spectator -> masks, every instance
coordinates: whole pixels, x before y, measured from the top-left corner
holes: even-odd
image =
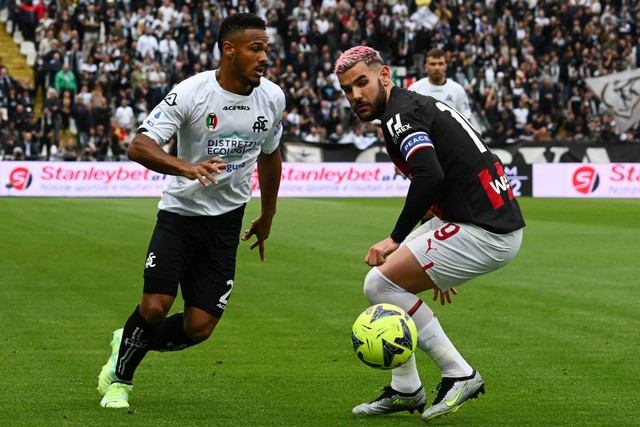
[[[95,4],[93,3],[89,3],[87,9],[86,14],[80,14],[79,19],[79,26],[83,31],[82,53],[86,56],[94,45],[99,40],[101,28],[101,19]]]
[[[73,97],[78,90],[78,87],[75,75],[71,70],[68,62],[65,62],[60,70],[55,74],[54,83],[54,87],[59,93],[66,92],[70,92]]]
[[[12,160],[16,158],[15,157],[16,150],[20,151],[20,155],[21,153],[22,157],[24,153],[22,149],[19,145],[17,141],[17,137],[15,133],[8,133],[2,144],[2,154],[1,158],[8,160]]]
[[[152,60],[156,58],[156,55],[159,49],[159,44],[158,40],[154,34],[153,36],[152,27],[145,27],[144,34],[139,37],[137,41],[137,45],[136,50],[140,57],[143,58],[150,57]]]
[[[33,0],[23,0],[19,7],[19,21],[18,21],[24,40],[31,41],[35,43],[36,39],[36,30],[39,20],[42,18],[44,10],[42,3],[34,4]]]
[[[24,160],[39,160],[40,158],[41,147],[37,135],[34,131],[25,129],[21,133],[21,139],[19,143],[19,147],[21,148],[24,155]]]
[[[36,131],[42,147],[45,153],[44,160],[50,160],[52,154],[52,147],[56,147],[58,143],[57,139],[59,124],[59,119],[48,107],[43,107],[41,116],[37,123]]]
[[[166,67],[172,67],[177,60],[179,56],[179,51],[177,43],[173,38],[171,31],[166,31],[163,38],[160,42],[158,47],[158,51],[160,55],[161,63]],[[165,0],[165,4],[169,1]]]
[[[514,128],[516,137],[522,135],[528,122],[529,114],[529,105],[528,98],[524,96],[520,98],[518,105],[513,111],[514,116],[515,120],[515,124]]]
[[[135,124],[135,114],[132,108],[129,104],[129,100],[123,97],[120,101],[120,105],[116,109],[113,117],[117,125],[113,132],[118,132],[117,136],[118,136],[123,144],[134,128]]]
[[[427,49],[438,47],[446,52],[448,60],[447,78],[463,84],[474,108],[487,122],[487,132],[495,131],[497,140],[512,140],[513,121],[496,126],[505,109],[507,117],[514,117],[510,101],[518,108],[522,97],[539,103],[541,115],[536,115],[536,126],[545,122],[551,138],[562,138],[575,130],[575,123],[581,116],[589,119],[581,123],[585,138],[593,138],[597,127],[599,137],[610,139],[612,134],[603,127],[606,121],[598,99],[587,89],[586,78],[637,67],[640,62],[639,12],[633,2],[572,2],[568,4],[514,0],[507,2],[459,2],[436,0],[429,6],[437,20],[432,29],[410,19],[416,8],[415,2],[309,1],[284,2],[273,0],[220,2],[204,1],[193,7],[183,2],[164,0],[154,3],[119,1],[64,3],[18,0],[11,14],[18,26],[25,26],[19,19],[23,9],[32,23],[35,16],[34,35],[39,55],[34,66],[34,92],[28,93],[15,87],[10,99],[7,85],[0,70],[0,114],[15,115],[18,103],[23,103],[25,113],[36,96],[56,86],[55,77],[67,61],[79,87],[85,83],[91,92],[98,89],[106,100],[101,109],[101,119],[106,131],[122,96],[130,99],[137,113],[140,97],[157,99],[185,78],[204,69],[216,67],[220,59],[215,39],[220,19],[242,7],[265,15],[271,47],[268,78],[280,85],[288,95],[288,109],[296,102],[304,135],[310,132],[310,124],[314,123],[329,136],[333,133],[333,122],[325,125],[326,101],[335,106],[346,134],[358,126],[352,112],[345,105],[339,86],[328,83],[338,52],[360,43],[372,43],[392,66],[406,68],[409,79],[418,79],[422,70],[416,64]],[[165,74],[164,84],[157,77],[144,89],[136,91],[155,69],[158,63]],[[314,95],[297,93],[305,84],[312,75],[310,86]],[[600,123],[591,132],[587,125],[597,117]],[[626,140],[635,140],[636,130],[625,134]],[[104,43],[100,42],[102,24],[104,28]],[[52,116],[60,118],[60,112],[51,111]]]

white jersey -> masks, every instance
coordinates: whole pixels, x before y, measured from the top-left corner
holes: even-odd
[[[191,77],[178,84],[151,112],[137,130],[162,145],[176,133],[178,157],[190,163],[198,163],[214,157],[221,158],[227,165],[227,169],[215,177],[219,184],[204,187],[199,181],[173,175],[159,202],[159,209],[189,216],[215,216],[228,212],[248,202],[252,193],[251,178],[260,153],[272,153],[278,148],[282,130],[281,121],[285,106],[284,94],[280,87],[265,78],[261,78],[261,83],[248,95],[239,95],[226,91],[218,84],[215,71],[206,71]]]
[[[427,76],[415,82],[408,87],[408,89],[426,96],[430,96],[449,105],[454,108],[468,119],[470,119],[472,114],[466,92],[462,86],[451,79],[447,79],[443,85],[436,85],[431,83]]]

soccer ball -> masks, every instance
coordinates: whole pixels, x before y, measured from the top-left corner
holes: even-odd
[[[413,319],[401,308],[391,304],[383,303],[368,307],[355,321],[352,328],[352,342],[355,353],[362,362],[371,367],[379,369],[392,369],[400,366],[408,360],[415,350],[417,343],[417,330]]]

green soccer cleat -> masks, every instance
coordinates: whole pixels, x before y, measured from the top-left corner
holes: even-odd
[[[390,386],[387,386],[382,389],[383,393],[376,399],[370,402],[361,404],[352,409],[352,413],[355,415],[376,416],[389,414],[406,410],[412,413],[417,410],[421,413],[424,409],[426,401],[426,394],[422,386],[413,393],[402,393],[395,390]]]
[[[422,414],[422,421],[428,421],[457,411],[460,406],[467,400],[477,398],[480,393],[484,394],[485,390],[484,383],[479,373],[474,370],[470,376],[458,378],[442,378],[441,382],[437,387],[438,393],[431,406]]]
[[[115,375],[115,368],[122,337],[123,329],[118,329],[113,332],[113,337],[110,344],[111,348],[111,353],[110,357],[106,363],[102,368],[99,377],[97,391],[103,396],[105,395]]]
[[[113,382],[108,388],[106,393],[100,402],[100,406],[104,408],[129,408],[129,398],[132,391],[133,385],[123,384],[124,383]]]

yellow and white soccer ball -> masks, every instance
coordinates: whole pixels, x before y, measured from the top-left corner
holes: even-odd
[[[417,343],[417,330],[413,319],[401,308],[391,304],[383,303],[368,307],[355,321],[352,328],[352,342],[355,353],[362,362],[371,367],[379,369],[392,369],[400,366],[408,360],[415,350]]]

